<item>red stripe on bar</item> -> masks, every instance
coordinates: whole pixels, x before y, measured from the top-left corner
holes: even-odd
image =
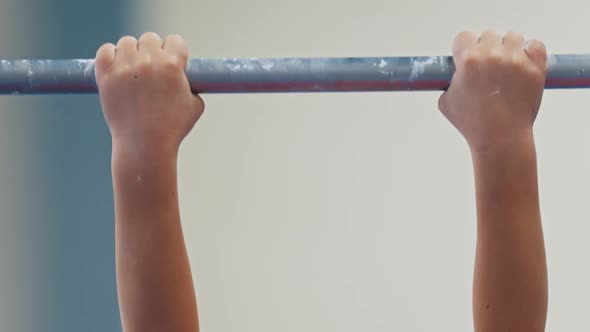
[[[78,84],[53,84],[51,85],[34,86],[33,88],[28,87],[24,87],[21,85],[0,85],[0,90],[5,91],[13,91],[25,93],[35,92],[40,93],[88,93],[97,92],[97,89],[95,87],[86,85]]]
[[[424,90],[443,90],[448,87],[448,81],[426,81],[402,82],[365,81],[339,81],[335,82],[323,83],[297,82],[275,82],[253,83],[211,83],[203,84],[195,83],[192,85],[193,89],[203,93],[212,92],[270,92],[307,91],[311,92],[330,91],[369,91]]]
[[[590,79],[570,78],[551,78],[546,81],[545,87],[552,88],[579,88],[590,87]]]
[[[447,89],[449,82],[445,80],[424,80],[415,82],[405,81],[390,82],[382,81],[341,81],[325,83],[295,82],[283,82],[241,83],[233,82],[225,83],[211,83],[201,84],[197,82],[192,84],[192,89],[202,93],[213,93],[218,92],[222,93],[275,92],[288,92],[292,91],[309,92],[315,92],[328,91],[332,92],[361,91],[422,91],[426,90],[433,91]],[[98,90],[93,86],[73,83],[71,84],[55,84],[38,86],[31,88],[20,85],[0,85],[0,91],[15,91],[21,93],[94,93]],[[590,88],[590,78],[549,78],[545,83],[545,88]]]

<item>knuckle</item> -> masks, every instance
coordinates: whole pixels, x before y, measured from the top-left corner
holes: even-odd
[[[159,66],[159,69],[162,73],[167,74],[178,74],[182,69],[182,65],[178,57],[169,56],[164,58],[161,62]]]
[[[508,63],[511,68],[515,70],[524,70],[528,67],[528,63],[524,57],[519,54],[520,55],[513,55],[508,59]]]
[[[522,72],[534,82],[537,83],[541,83],[545,81],[546,77],[546,72],[540,69],[533,64],[530,64],[522,67]]]
[[[508,62],[508,57],[501,50],[497,49],[492,49],[494,50],[490,50],[486,57],[486,62],[494,66],[505,66]]]
[[[188,50],[184,49],[180,49],[176,52],[175,52],[173,56],[175,62],[176,61],[179,66],[184,66],[188,60],[189,55]]]
[[[472,31],[468,30],[462,30],[464,31],[460,31],[457,35],[457,37],[473,37],[474,35],[474,33]]]
[[[142,34],[141,39],[149,38],[156,39],[160,39],[160,37],[157,33],[153,32],[147,32]]]
[[[455,37],[453,43],[453,48],[465,48],[464,41],[471,40],[475,40],[476,38],[475,34],[470,31],[460,31]]]
[[[117,66],[113,73],[116,78],[120,80],[127,80],[132,78],[137,75],[136,71],[134,67],[128,64],[122,64],[118,66]]]
[[[466,69],[471,70],[477,68],[482,62],[482,56],[476,51],[472,49],[468,50],[466,50],[463,54],[463,62]]]
[[[99,61],[103,61],[108,60],[109,54],[111,49],[114,48],[114,45],[109,43],[105,43],[107,44],[104,44],[97,50],[96,55],[96,60]]]
[[[153,70],[153,61],[151,57],[144,57],[144,58],[137,62],[135,66],[135,71],[142,74],[148,74],[152,72]]]
[[[522,34],[515,31],[508,31],[504,36],[505,38],[514,39],[522,39],[524,38]]]
[[[151,65],[150,72],[154,72],[157,76],[169,78],[177,76],[181,73],[181,67],[178,62],[174,57],[167,57],[160,59]]]
[[[144,33],[140,38],[138,42],[141,44],[150,43],[162,43],[162,40],[159,35],[153,32],[146,32],[148,33]]]
[[[541,58],[546,58],[547,56],[547,50],[545,45],[543,42],[536,40],[531,40],[527,42],[526,47],[527,53],[537,56]]]
[[[109,48],[110,48],[112,44],[110,43],[106,43],[102,44],[99,48],[98,47],[97,54],[99,54],[103,52]]]
[[[137,43],[137,39],[135,37],[128,35],[127,35],[119,39],[118,45],[119,44],[126,44]]]
[[[489,36],[498,36],[498,33],[493,29],[488,28],[488,29],[483,30],[482,35],[481,33],[480,37]]]

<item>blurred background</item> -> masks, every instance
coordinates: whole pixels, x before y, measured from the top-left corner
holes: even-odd
[[[464,141],[436,110],[437,92],[206,96],[207,112],[182,147],[179,167],[182,220],[196,282],[202,331],[470,331],[472,270],[475,238],[475,211],[470,157]],[[449,54],[449,45],[457,31],[493,27],[501,32],[516,30],[545,41],[551,53],[590,53],[588,3],[570,0],[537,2],[500,0],[486,3],[465,0],[396,2],[380,0],[346,1],[197,0],[139,1],[3,0],[0,12],[0,58],[91,58],[102,43],[147,31],[183,34],[194,57],[251,57],[388,56]],[[121,331],[115,284],[113,207],[110,174],[110,138],[95,96],[2,96],[0,104],[0,331]],[[550,276],[549,331],[589,331],[590,265],[585,257],[590,250],[589,232],[590,134],[588,130],[590,91],[547,91],[536,126],[542,207]]]

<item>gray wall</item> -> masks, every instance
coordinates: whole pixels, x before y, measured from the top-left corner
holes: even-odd
[[[37,250],[39,238],[33,227],[36,213],[29,208],[31,200],[43,196],[32,190],[27,190],[33,187],[39,178],[35,176],[33,163],[34,151],[30,147],[30,136],[20,129],[31,125],[31,116],[21,109],[34,107],[30,100],[2,97],[0,101],[0,210],[2,215],[0,223],[0,325],[2,330],[22,332],[35,330],[36,324],[29,319],[29,312],[40,312],[33,298],[40,289],[37,285],[40,279],[35,277],[38,271],[37,260],[34,254]],[[9,2],[0,13],[0,23],[1,27],[10,26],[16,31],[20,31],[21,35],[10,33],[8,29],[0,29],[0,58],[16,57],[22,54],[31,53],[33,47],[21,37],[31,33],[30,27],[18,18],[27,11],[26,2]]]
[[[100,110],[97,96],[68,97],[68,96],[46,98],[44,110],[37,110],[37,120],[44,125],[35,138],[43,168],[44,188],[48,191],[45,200],[40,203],[45,213],[45,219],[39,221],[53,225],[47,233],[46,254],[49,258],[46,264],[48,298],[57,301],[46,319],[52,331],[120,331],[114,269],[114,232],[111,183],[110,178],[110,138]],[[121,0],[93,1],[53,0],[46,2],[46,33],[53,44],[41,50],[42,56],[51,58],[94,57],[95,51],[102,43],[116,40],[125,30],[125,18]]]
[[[0,313],[3,331],[119,331],[120,325],[117,304],[114,265],[114,233],[110,168],[110,138],[101,113],[97,96],[60,96],[56,97],[0,97],[1,148],[3,155],[0,175],[3,213],[2,228],[2,256],[7,256],[11,266],[2,272],[2,283],[9,291],[6,296],[0,296],[0,306],[12,309]],[[95,1],[50,0],[46,1],[10,1],[2,6],[0,26],[1,45],[6,48],[0,50],[1,58],[91,58],[103,42],[116,40],[124,32],[125,20],[123,2],[115,0]]]

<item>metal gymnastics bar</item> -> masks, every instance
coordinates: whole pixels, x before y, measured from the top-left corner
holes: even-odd
[[[447,89],[456,69],[451,56],[428,56],[421,57],[324,58],[230,59],[194,59],[189,61],[186,72],[192,91],[196,93],[219,93],[324,92],[387,91],[430,91]],[[95,81],[94,60],[0,60],[0,95],[69,94],[85,94],[98,92]],[[564,55],[550,55],[548,59],[548,75],[545,87],[549,89],[570,88],[590,88],[590,54],[582,55]]]

